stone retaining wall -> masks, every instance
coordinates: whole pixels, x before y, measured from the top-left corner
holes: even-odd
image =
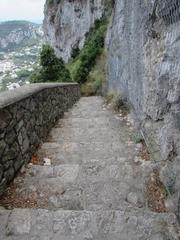
[[[0,93],[0,195],[2,194],[5,187],[14,177],[16,173],[25,163],[29,162],[33,154],[41,143],[46,138],[48,133],[60,116],[80,98],[80,90],[78,84],[33,84],[19,88],[13,91],[8,91]]]

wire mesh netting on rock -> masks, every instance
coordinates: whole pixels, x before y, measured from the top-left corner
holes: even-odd
[[[167,24],[171,24],[179,21],[180,19],[180,0],[157,0],[156,5],[157,3],[157,15],[164,20]]]

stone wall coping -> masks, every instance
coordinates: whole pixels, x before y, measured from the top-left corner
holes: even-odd
[[[19,88],[12,90],[0,92],[0,109],[1,109],[15,103],[20,101],[34,94],[46,89],[59,87],[70,86],[75,86],[79,84],[77,83],[38,83],[34,84],[31,84],[25,85]]]

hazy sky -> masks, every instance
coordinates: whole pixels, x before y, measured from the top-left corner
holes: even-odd
[[[1,21],[12,20],[25,20],[38,21],[43,19],[43,11],[45,0],[0,0],[0,19]]]

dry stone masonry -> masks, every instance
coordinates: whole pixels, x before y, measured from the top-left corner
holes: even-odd
[[[38,147],[47,136],[48,133],[60,116],[78,100],[80,96],[79,87],[75,84],[32,84],[34,85],[25,86],[14,91],[4,92],[0,94],[0,193],[2,193],[4,188],[13,178],[22,165],[28,162],[31,158],[32,154],[36,151]]]

